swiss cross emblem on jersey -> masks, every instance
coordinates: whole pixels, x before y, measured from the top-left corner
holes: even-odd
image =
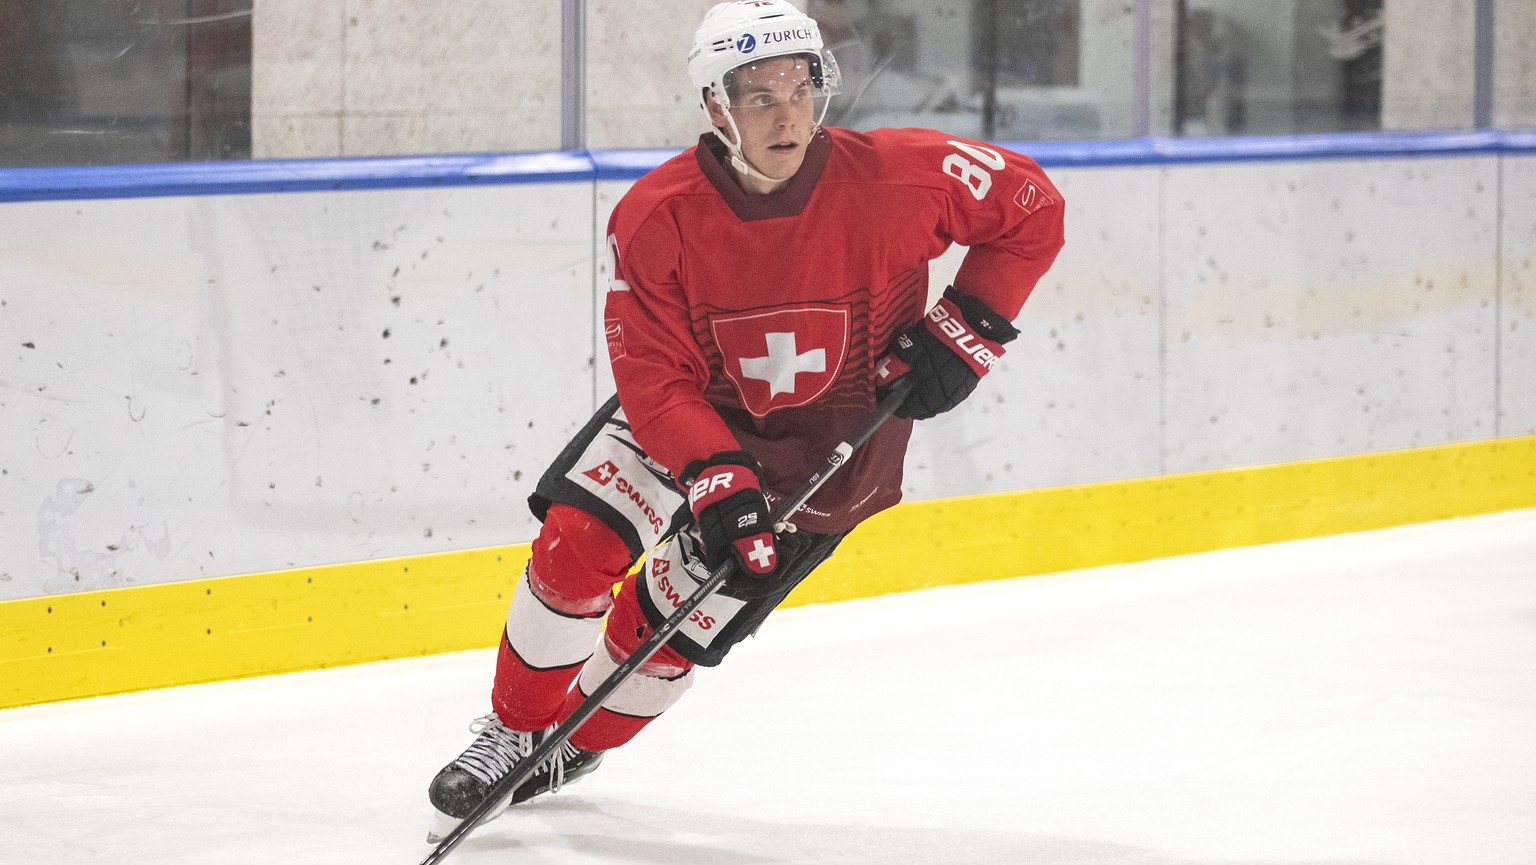
[[[826,393],[841,372],[848,353],[850,313],[845,305],[806,304],[764,312],[756,311],[711,316],[710,330],[724,357],[724,373],[734,385],[743,407],[758,418],[774,410],[807,405]]]

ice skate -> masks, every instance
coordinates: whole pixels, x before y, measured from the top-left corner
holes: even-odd
[[[464,752],[436,775],[429,786],[429,797],[435,812],[426,838],[429,843],[437,843],[467,817],[486,796],[494,784],[517,768],[555,728],[532,732],[508,729],[493,713],[476,720],[469,729],[479,735]],[[602,752],[586,751],[566,742],[556,751],[554,760],[541,766],[516,789],[508,804],[516,804],[546,792],[554,792],[594,770],[602,760]],[[490,820],[503,812],[499,810],[487,816]]]

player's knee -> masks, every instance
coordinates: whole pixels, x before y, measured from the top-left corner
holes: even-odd
[[[612,653],[619,658],[629,657],[652,633],[652,626],[640,607],[637,594],[637,580],[631,576],[625,582],[609,615],[605,639]],[[669,645],[663,645],[639,670],[646,675],[673,679],[693,668],[693,663],[685,658]]]
[[[538,537],[533,543],[530,567],[530,583],[540,597],[563,611],[589,614],[593,602],[605,609],[611,598],[613,587],[625,577],[634,560],[625,542],[603,522],[582,510],[565,505],[555,504],[550,507]]]

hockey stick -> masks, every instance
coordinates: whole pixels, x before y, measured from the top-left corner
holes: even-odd
[[[737,566],[733,557],[716,569],[645,641],[581,702],[574,712],[564,721],[510,773],[493,785],[483,800],[456,826],[445,835],[420,865],[432,865],[441,861],[471,831],[490,814],[500,811],[505,801],[598,710],[603,702],[661,648],[696,609],[722,586]],[[772,519],[774,525],[787,520],[841,467],[857,448],[863,445],[901,405],[913,385],[909,378],[902,378],[892,386],[868,420],[828,456],[825,464],[775,510]]]

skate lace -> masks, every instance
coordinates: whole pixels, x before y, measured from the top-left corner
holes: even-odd
[[[454,761],[465,771],[487,785],[491,785],[510,772],[517,762],[530,755],[534,747],[533,733],[509,729],[492,713],[476,719],[469,725],[470,732],[477,734],[477,739]]]
[[[567,740],[555,753],[551,759],[553,765],[549,767],[551,776],[548,792],[552,794],[557,793],[563,785],[565,778],[565,770],[567,762],[577,757],[581,752]]]
[[[494,713],[476,719],[470,725],[470,731],[478,737],[455,762],[464,770],[487,785],[491,785],[512,771],[518,762],[530,756],[536,746],[535,733],[508,729]],[[566,763],[579,755],[580,751],[568,741],[532,773],[550,772],[549,793],[556,793],[564,784]],[[546,735],[553,730],[552,726],[545,731]]]

